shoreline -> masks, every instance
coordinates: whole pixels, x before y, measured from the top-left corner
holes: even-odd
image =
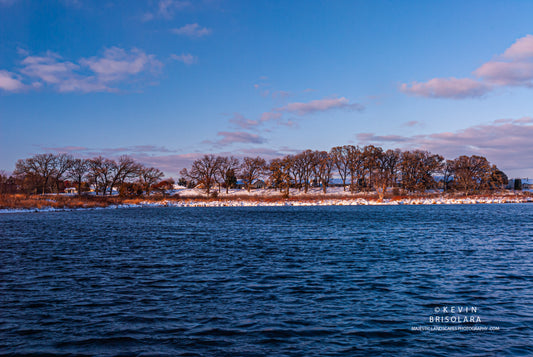
[[[527,203],[533,203],[533,197],[528,194],[522,194],[477,195],[458,197],[451,197],[430,195],[417,197],[396,197],[380,200],[374,197],[330,197],[326,195],[318,198],[315,194],[312,198],[299,196],[288,198],[256,195],[243,197],[202,198],[198,197],[176,198],[124,198],[112,197],[80,200],[78,196],[43,196],[38,199],[19,202],[17,207],[10,207],[0,206],[0,214],[42,212],[56,212],[82,210],[112,209],[154,207],[271,207],[334,206],[379,206],[416,205],[453,205]],[[52,198],[60,198],[60,203]]]

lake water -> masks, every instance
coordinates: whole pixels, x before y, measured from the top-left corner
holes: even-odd
[[[506,205],[205,208],[145,208],[0,215],[0,354],[59,354],[169,356],[350,356],[359,355],[382,356],[414,355],[425,356],[472,356],[533,355],[533,204],[516,204]]]

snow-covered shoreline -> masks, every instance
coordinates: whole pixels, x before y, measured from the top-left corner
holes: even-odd
[[[34,208],[12,209],[0,209],[0,214],[5,213],[53,212],[106,209],[132,208],[153,207],[270,207],[293,206],[357,206],[380,205],[446,205],[469,204],[496,204],[519,203],[529,203],[533,202],[533,198],[525,196],[488,196],[483,197],[447,198],[443,197],[429,198],[408,198],[391,200],[387,199],[380,201],[375,199],[357,198],[327,198],[327,197],[316,199],[283,199],[271,201],[248,199],[250,200],[228,199],[217,200],[187,199],[172,199],[156,201],[151,200],[147,200],[136,203],[127,203],[116,205],[110,205],[106,207],[76,208],[60,208],[50,207]]]

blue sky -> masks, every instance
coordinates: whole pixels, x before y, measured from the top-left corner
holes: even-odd
[[[171,177],[204,153],[272,158],[306,149],[328,150],[334,146],[375,144],[386,148],[425,149],[452,159],[462,154],[482,154],[511,176],[533,177],[533,1],[281,1],[177,0],[117,1],[59,0],[0,0],[0,169],[12,171],[16,160],[42,152],[69,152],[78,157],[130,155],[148,165],[159,167]]]

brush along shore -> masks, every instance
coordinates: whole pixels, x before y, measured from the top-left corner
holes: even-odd
[[[333,190],[325,194],[318,191],[311,191],[307,193],[297,191],[291,192],[288,197],[274,190],[267,189],[255,190],[249,192],[241,190],[234,190],[211,193],[208,197],[203,191],[194,189],[186,189],[164,195],[160,194],[143,197],[99,196],[91,195],[25,195],[21,194],[5,195],[0,195],[0,213],[32,211],[43,211],[129,207],[219,207],[264,206],[287,206],[366,205],[419,205],[442,204],[467,204],[522,203],[533,202],[533,195],[529,192],[501,191],[503,192],[465,195],[464,193],[432,193],[412,195],[396,195],[388,194],[383,199],[379,199],[377,193],[359,193],[353,194],[339,190]]]

